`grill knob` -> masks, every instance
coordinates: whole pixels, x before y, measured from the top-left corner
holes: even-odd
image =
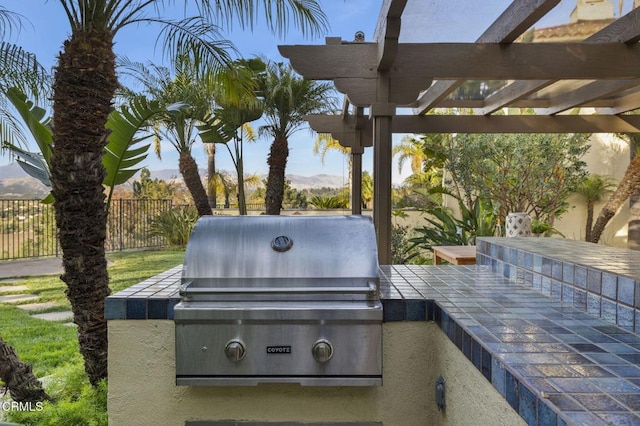
[[[239,340],[232,340],[227,343],[225,350],[225,354],[228,359],[233,362],[239,362],[244,358],[245,354],[245,347],[243,343]]]
[[[330,360],[333,354],[333,348],[330,342],[326,340],[322,339],[315,342],[312,348],[312,353],[315,360],[321,363],[324,363]]]

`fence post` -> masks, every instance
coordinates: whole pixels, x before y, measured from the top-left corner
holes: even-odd
[[[123,251],[124,242],[123,239],[123,203],[121,198],[119,201],[118,199],[119,205],[119,216],[118,237],[119,241],[120,251]]]

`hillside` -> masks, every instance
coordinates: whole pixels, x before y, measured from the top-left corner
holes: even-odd
[[[0,197],[7,198],[43,198],[48,194],[48,189],[37,180],[27,175],[16,162],[5,166],[0,166]],[[321,174],[311,176],[287,175],[287,179],[291,180],[291,186],[298,190],[317,188],[339,188],[343,186],[347,183],[342,176]],[[175,180],[182,180],[177,169],[163,169],[165,170],[151,171],[151,179],[157,178],[168,181]],[[205,171],[201,170],[201,176],[205,176]],[[131,186],[129,182],[124,186]]]
[[[23,171],[17,163],[13,163],[5,166],[0,166],[0,197],[5,198],[17,198],[42,199],[49,193],[49,189],[36,179],[29,176]]]

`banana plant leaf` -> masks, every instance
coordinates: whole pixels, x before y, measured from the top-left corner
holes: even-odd
[[[10,143],[5,141],[2,145],[3,148],[8,150],[14,154],[16,160],[21,167],[29,176],[33,177],[41,182],[47,187],[51,187],[49,167],[42,154],[26,151]]]
[[[202,124],[197,126],[200,138],[203,143],[226,143],[232,140],[235,135],[236,128],[231,128],[214,115],[210,114],[203,120]]]
[[[51,122],[51,118],[46,116],[46,111],[42,108],[35,105],[32,101],[28,100],[26,95],[17,88],[11,87],[6,92],[6,96],[15,108],[23,120],[26,126],[29,130],[35,141],[45,162],[49,164],[52,153],[53,137]]]
[[[136,167],[146,158],[150,143],[141,145],[141,143],[151,137],[153,133],[149,133],[136,137],[154,115],[166,112],[166,108],[162,108],[157,101],[149,102],[145,97],[139,97],[134,99],[127,105],[113,111],[109,116],[106,127],[110,132],[103,156],[103,164],[106,170],[104,185],[110,188],[107,209],[109,205],[114,187],[124,183],[136,174],[140,168]]]
[[[114,187],[125,182],[139,170],[138,166],[147,156],[147,152],[150,144],[140,145],[152,134],[140,134],[154,115],[167,112],[167,108],[161,108],[157,102],[150,102],[141,97],[133,100],[127,105],[115,110],[110,114],[106,127],[110,132],[104,152],[103,163],[106,170],[106,176],[103,183],[110,189],[109,194],[112,194]],[[19,113],[36,142],[41,152],[37,153],[26,151],[7,143],[2,145],[15,155],[19,164],[25,172],[41,181],[46,186],[51,187],[51,181],[49,169],[53,145],[53,131],[50,118],[46,116],[45,110],[36,106],[30,101],[19,90],[12,88],[7,91],[7,97]],[[108,212],[111,199],[109,195],[106,206]],[[52,200],[51,194],[46,200]]]

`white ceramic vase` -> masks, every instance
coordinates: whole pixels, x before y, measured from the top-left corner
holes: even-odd
[[[506,223],[506,237],[528,237],[532,236],[531,227],[531,220],[528,214],[523,212],[515,212],[507,214]]]

